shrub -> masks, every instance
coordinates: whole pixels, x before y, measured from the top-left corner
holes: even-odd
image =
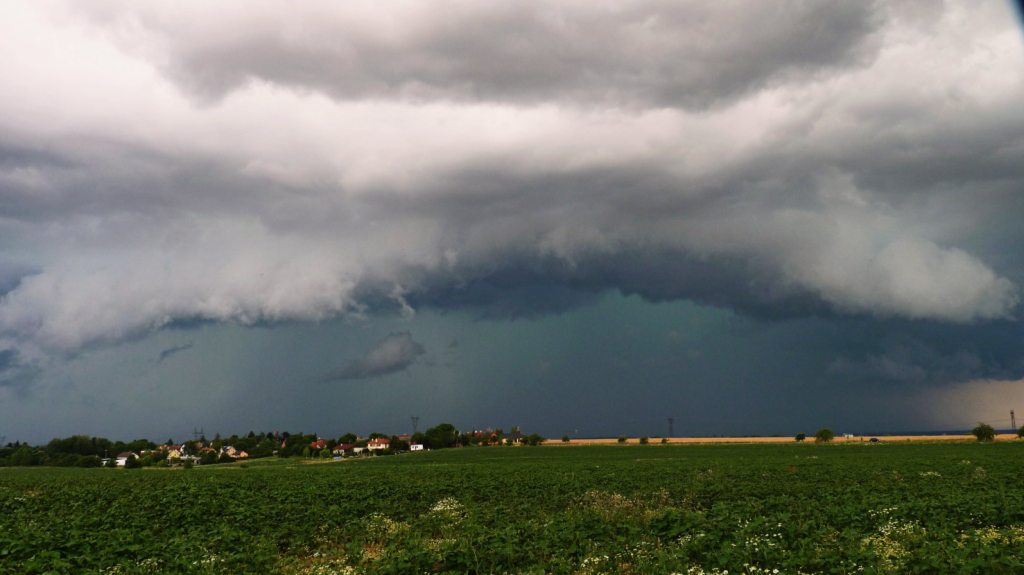
[[[662,438],[661,441],[662,444],[668,444],[669,442],[668,438]]]
[[[619,444],[625,444],[627,440],[627,437],[625,436],[619,436],[617,441],[618,441]]]
[[[182,464],[184,469],[192,469],[193,467],[193,460],[190,458],[184,460]]]
[[[567,434],[562,436],[562,442],[567,444],[570,443],[570,439],[568,435]]]
[[[826,443],[832,441],[834,437],[834,433],[831,429],[827,428],[822,428],[815,433],[815,441],[819,443]]]
[[[525,441],[530,446],[537,446],[542,445],[546,438],[538,434],[534,433],[527,437]]]
[[[1022,427],[1019,431],[1018,429],[1017,436],[1019,438],[1024,438],[1024,427]]]
[[[993,427],[987,424],[978,422],[980,423],[970,431],[976,437],[977,441],[994,441],[995,437],[995,431]]]
[[[645,445],[647,445],[649,442],[649,438],[646,436],[642,436],[640,439],[640,444]]]
[[[795,437],[795,441],[799,442],[803,442],[806,438],[806,434],[802,432],[798,433]]]

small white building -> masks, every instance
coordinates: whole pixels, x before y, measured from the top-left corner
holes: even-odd
[[[410,451],[422,451],[425,447],[421,444],[410,444],[409,449],[410,447]]]
[[[119,467],[124,467],[128,459],[131,458],[133,459],[138,457],[132,452],[123,452],[118,454],[116,458],[116,465]]]

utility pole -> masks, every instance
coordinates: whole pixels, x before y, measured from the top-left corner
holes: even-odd
[[[418,422],[420,418],[419,416],[411,416],[410,419],[412,423],[413,429],[413,434],[416,434],[418,430]]]
[[[674,418],[670,417],[668,418],[669,432],[669,438],[674,437]]]

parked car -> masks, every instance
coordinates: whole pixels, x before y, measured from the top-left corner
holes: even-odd
[[[874,443],[880,443],[883,441],[878,438],[873,438],[870,438],[869,442]]]

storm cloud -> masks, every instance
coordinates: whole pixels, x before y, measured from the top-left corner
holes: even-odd
[[[410,332],[400,332],[390,334],[371,348],[361,359],[351,361],[336,372],[327,376],[324,380],[353,380],[379,377],[405,370],[416,360],[417,356],[427,353],[425,348],[413,340]]]
[[[380,5],[252,2],[178,3],[172,8],[112,0],[98,3],[52,2],[5,6],[0,27],[1,76],[0,115],[0,279],[0,343],[38,354],[70,354],[139,337],[183,322],[208,321],[257,325],[469,308],[490,319],[556,314],[588,305],[609,289],[655,301],[689,300],[765,319],[846,316],[961,324],[1011,321],[1019,315],[1024,174],[1024,54],[1011,7],[1001,3],[657,2],[397,2]],[[343,380],[404,369],[420,348],[398,333],[380,351],[341,370]]]

